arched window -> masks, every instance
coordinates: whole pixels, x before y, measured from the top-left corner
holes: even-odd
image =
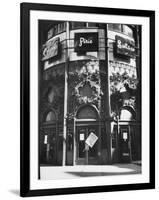
[[[120,120],[124,120],[128,121],[136,119],[135,118],[135,112],[133,112],[129,109],[125,108],[123,108],[120,113]]]
[[[51,123],[56,122],[56,116],[54,111],[49,111],[46,116],[45,121],[46,122],[53,122]]]
[[[85,106],[79,109],[79,112],[78,110],[76,118],[79,119],[97,119],[98,117],[97,111],[91,106],[87,106],[89,105]]]

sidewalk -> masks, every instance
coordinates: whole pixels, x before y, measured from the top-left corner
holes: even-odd
[[[121,175],[123,175],[137,174],[141,173],[141,166],[136,164],[131,164],[133,163],[129,164],[123,164],[103,165],[87,165],[67,166],[41,166],[40,169],[40,178],[43,180],[62,179],[68,179],[84,177],[99,176]]]

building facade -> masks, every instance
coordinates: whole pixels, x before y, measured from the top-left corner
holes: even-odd
[[[140,50],[141,26],[118,24],[105,24],[82,22],[39,21],[39,26],[39,157],[40,165],[81,165],[109,164],[127,162],[131,162],[137,160],[141,160],[141,76],[141,54]]]

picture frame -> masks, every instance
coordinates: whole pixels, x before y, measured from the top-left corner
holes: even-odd
[[[147,189],[155,189],[155,11],[96,7],[27,3],[21,3],[20,7],[21,43],[21,50],[20,61],[21,75],[20,90],[21,94],[20,151],[20,193],[21,197],[36,196],[102,192]],[[47,103],[44,101],[47,94]]]

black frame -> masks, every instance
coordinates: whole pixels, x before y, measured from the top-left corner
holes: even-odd
[[[89,7],[65,5],[53,5],[45,4],[25,3],[21,3],[20,7],[21,15],[20,19],[21,21],[21,63],[20,61],[21,69],[21,86],[20,90],[21,94],[21,128],[20,161],[20,195],[24,197],[30,196],[49,195],[71,194],[80,193],[90,193],[112,191],[134,190],[145,189],[151,189],[155,188],[155,12],[147,10],[139,10],[121,9],[111,8]],[[150,21],[150,85],[150,118],[149,116],[150,124],[150,163],[150,183],[132,184],[115,185],[103,186],[82,187],[74,188],[50,189],[34,190],[30,190],[30,157],[29,153],[30,147],[30,140],[29,129],[30,125],[29,121],[30,117],[30,104],[29,100],[30,94],[30,79],[29,74],[30,70],[29,61],[29,46],[30,38],[29,34],[30,28],[30,10],[52,11],[69,12],[75,12],[80,13],[82,9],[82,13],[107,14],[129,16],[149,17]]]

